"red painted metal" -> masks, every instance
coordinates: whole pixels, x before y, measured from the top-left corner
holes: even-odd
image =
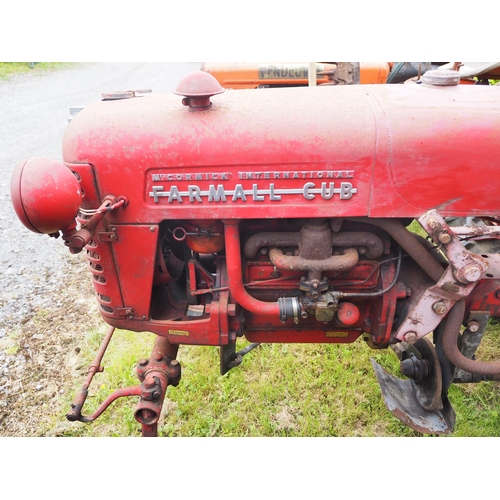
[[[228,277],[231,294],[236,302],[246,310],[259,315],[272,316],[279,317],[279,312],[278,303],[267,302],[255,299],[245,289],[243,283],[243,272],[241,262],[240,238],[237,221],[223,221],[225,225],[226,256]]]
[[[496,214],[499,210],[490,194],[492,162],[500,139],[500,100],[497,87],[438,87],[423,85],[357,86],[282,89],[261,93],[244,90],[214,97],[213,107],[202,113],[189,113],[174,96],[152,94],[140,98],[101,102],[87,107],[77,115],[68,128],[63,142],[64,160],[69,163],[92,163],[99,172],[97,182],[101,194],[116,194],[118,174],[121,193],[136,201],[120,220],[149,223],[165,219],[249,218],[268,217],[270,208],[274,217],[300,217],[306,205],[309,217],[369,215],[373,217],[418,217],[431,208],[439,207],[442,215]],[[195,191],[178,198],[173,190],[170,203],[166,195],[174,185],[180,193],[189,193],[188,185],[196,185],[202,191],[222,184],[227,192],[239,185],[251,191],[255,183],[259,190],[298,189],[299,193],[271,201],[271,194],[240,197],[233,201],[208,202],[204,195],[199,202]],[[348,200],[335,193],[328,201],[311,190],[324,188],[329,194],[330,182],[340,189],[342,182],[358,190]],[[155,187],[160,188],[158,202],[150,194]],[[141,182],[137,182],[137,165],[142,165]],[[470,188],[472,179],[490,179],[487,183],[477,182]]]
[[[183,78],[174,92],[174,94],[185,96],[182,102],[183,104],[195,109],[206,108],[211,105],[210,97],[225,92],[225,90],[211,74],[200,71],[190,73]]]
[[[359,309],[355,304],[348,302],[342,302],[339,306],[337,310],[337,317],[339,322],[343,325],[347,327],[351,326],[357,323],[360,317],[360,313]]]
[[[102,341],[98,352],[92,364],[89,368],[87,378],[82,388],[71,405],[71,409],[67,415],[68,420],[72,421],[91,422],[98,418],[114,401],[122,397],[138,396],[141,395],[141,386],[123,388],[115,391],[104,400],[94,413],[88,416],[83,415],[82,412],[88,394],[88,390],[95,374],[103,370],[101,362],[113,336],[114,331],[114,327],[110,327]]]
[[[44,158],[31,158],[18,164],[13,173],[11,183],[11,197],[16,213],[24,225],[32,231],[47,234],[55,233],[74,225],[74,221],[82,201],[82,197],[80,185],[76,178],[63,164]]]
[[[181,368],[179,363],[175,358],[177,354],[177,346],[172,345],[165,337],[157,337],[149,360],[141,360],[137,368],[138,376],[142,383],[141,388],[140,399],[134,415],[137,421],[143,425],[143,435],[152,435],[156,430],[156,426],[160,417],[162,407],[168,385],[178,386],[181,375]]]
[[[448,331],[472,312],[500,316],[500,259],[491,253],[480,256],[470,253],[458,238],[464,236],[470,241],[498,237],[498,230],[449,228],[445,221],[448,216],[483,217],[492,228],[500,216],[500,204],[492,194],[500,191],[500,179],[491,173],[500,165],[500,95],[497,87],[440,85],[353,86],[235,91],[222,94],[212,80],[193,73],[175,91],[186,97],[187,110],[176,95],[150,95],[102,101],[87,107],[72,119],[63,139],[63,155],[68,174],[81,186],[80,229],[63,233],[67,245],[76,252],[84,243],[101,316],[113,327],[159,335],[147,368],[139,366],[140,386],[119,391],[112,397],[133,394],[142,397],[136,415],[143,426],[143,435],[156,435],[158,418],[167,385],[175,381],[177,346],[183,344],[220,346],[223,372],[238,364],[234,346],[237,336],[253,342],[344,343],[363,337],[371,348],[380,349],[405,340],[409,345],[438,327],[451,309],[455,310],[446,335],[446,353],[463,366],[469,367],[449,344],[457,341]],[[19,169],[13,180],[13,201],[19,216],[33,231],[35,208],[44,211],[48,184],[22,193]],[[415,218],[439,247],[440,254],[405,228]],[[47,159],[37,163],[42,179],[62,169]],[[496,377],[497,365],[487,365],[487,374]]]

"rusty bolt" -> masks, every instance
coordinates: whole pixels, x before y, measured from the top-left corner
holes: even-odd
[[[471,283],[475,282],[479,280],[482,274],[481,268],[477,265],[473,264],[467,264],[462,270],[462,275],[467,282]]]
[[[159,353],[157,353],[154,358],[156,362],[157,360],[158,362],[162,360],[163,358],[163,356]]]
[[[143,359],[140,359],[138,364],[141,366],[146,366],[149,362],[149,360],[145,358],[141,358]]]
[[[441,301],[437,301],[439,302],[435,302],[432,306],[432,308],[436,314],[442,315],[446,313],[447,311],[447,307],[445,303]]]
[[[480,326],[478,322],[474,320],[472,320],[467,323],[467,327],[470,332],[475,333],[478,331]]]
[[[439,233],[438,238],[439,242],[445,245],[449,244],[450,243],[452,238],[451,237],[449,234],[443,231]]]
[[[414,332],[407,332],[404,337],[406,342],[409,344],[414,344],[417,342],[418,338],[417,334]]]
[[[171,361],[171,366],[175,366],[179,365],[179,364],[178,360],[175,359]]]
[[[155,385],[155,381],[153,376],[149,375],[145,378],[145,379],[143,383],[145,388],[148,389],[150,389],[154,387]]]
[[[428,226],[433,230],[440,230],[442,227],[441,223],[434,218],[435,217],[430,217],[427,222]]]

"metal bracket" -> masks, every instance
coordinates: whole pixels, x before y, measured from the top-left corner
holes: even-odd
[[[235,347],[236,343],[232,343],[220,346],[220,372],[222,376],[230,370],[230,369],[238,366],[242,363],[243,359],[241,358],[260,345],[260,343],[254,343],[250,344],[240,351],[236,352]]]
[[[99,239],[103,242],[117,242],[118,238],[117,231],[115,227],[112,227],[110,232],[98,232]]]
[[[334,85],[351,85],[360,83],[360,62],[339,62],[334,70],[330,70],[319,72],[318,71],[317,76],[322,76],[327,75]]]
[[[455,234],[436,210],[431,210],[417,220],[433,239],[447,257],[450,264],[437,283],[426,290],[415,305],[406,319],[399,328],[396,334],[397,339],[413,343],[436,328],[454,304],[471,293],[478,281],[484,277],[489,265],[487,258],[473,254],[466,249]]]
[[[132,307],[124,307],[122,308],[115,308],[115,310],[116,316],[121,317],[125,317],[128,319],[133,319],[134,315],[134,311]]]
[[[423,294],[408,315],[397,331],[396,336],[401,341],[405,340],[410,343],[413,343],[430,332],[434,330],[457,301],[469,295],[476,283],[465,286],[456,284],[453,274],[452,266],[449,266],[441,278],[436,285],[429,287]]]
[[[443,252],[447,257],[453,269],[453,273],[456,280],[460,283],[466,285],[472,283],[476,283],[485,273],[489,265],[486,259],[467,251],[456,235],[436,210],[431,210],[418,219],[419,223],[440,247]]]
[[[140,94],[145,94],[153,92],[151,89],[142,89],[140,90],[121,90],[103,93],[101,95],[103,101],[126,99],[136,97]]]

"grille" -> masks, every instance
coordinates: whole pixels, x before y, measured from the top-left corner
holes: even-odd
[[[95,240],[91,239],[87,246],[87,258],[89,262],[90,271],[91,271],[94,283],[94,288],[96,296],[102,310],[103,311],[109,314],[113,314],[114,310],[111,306],[112,298],[105,294],[107,281],[105,274],[105,270],[103,266],[99,261],[101,260],[101,256],[99,252],[98,244]]]

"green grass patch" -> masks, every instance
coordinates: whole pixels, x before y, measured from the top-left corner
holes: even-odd
[[[263,344],[244,357],[243,364],[223,376],[219,375],[219,351],[217,347],[180,346],[178,358],[182,367],[182,377],[178,387],[169,387],[158,429],[160,436],[179,437],[242,437],[247,436],[288,437],[365,437],[386,436],[405,437],[421,435],[400,422],[386,409],[370,360],[371,356],[392,374],[399,376],[399,362],[391,350],[375,351],[359,340],[352,344]],[[95,376],[83,413],[90,415],[109,394],[117,388],[137,385],[136,366],[140,358],[149,357],[154,341],[154,335],[117,331],[103,362],[105,370]],[[454,436],[500,436],[500,387],[498,382],[483,382],[478,384],[453,385],[450,389],[449,398],[457,414]],[[137,401],[136,397],[118,399],[95,423],[86,424],[77,422],[67,426],[60,435],[69,436],[140,436],[140,426],[133,417]],[[104,332],[92,332],[84,349],[80,378],[64,404],[67,409],[85,379],[86,370],[93,358]],[[490,325],[482,347],[483,352],[498,347],[498,325]],[[240,339],[237,348],[243,348],[247,343]]]
[[[13,75],[27,73],[38,74],[38,75],[48,71],[52,71],[67,68],[72,66],[77,63],[65,62],[36,62],[33,67],[32,64],[28,62],[0,62],[0,79],[7,79]]]

